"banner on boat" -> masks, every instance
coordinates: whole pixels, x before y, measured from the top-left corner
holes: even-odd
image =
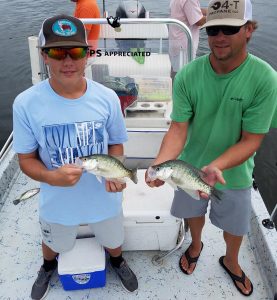
[[[151,55],[151,52],[149,51],[144,51],[139,49],[133,50],[135,49],[130,49],[130,51],[126,51],[114,50],[113,51],[101,50],[100,49],[96,50],[91,49],[89,52],[90,56],[94,56],[98,57],[105,56],[119,56],[138,57],[146,57]]]

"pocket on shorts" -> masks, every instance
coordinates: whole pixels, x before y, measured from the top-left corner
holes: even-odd
[[[51,229],[51,226],[50,225],[46,223],[41,220],[39,222],[41,226],[41,230],[43,238],[43,241],[47,244],[51,244],[53,241]]]

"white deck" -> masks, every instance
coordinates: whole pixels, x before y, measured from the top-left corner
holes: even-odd
[[[164,260],[163,265],[159,266],[154,266],[151,261],[152,257],[159,251],[148,251],[126,252],[124,256],[137,276],[139,283],[139,290],[132,294],[128,293],[122,288],[117,276],[108,267],[107,276],[107,283],[105,288],[74,291],[64,291],[56,274],[52,279],[50,291],[46,299],[50,300],[87,299],[157,299],[161,300],[178,299],[182,300],[219,299],[246,299],[238,293],[229,277],[225,273],[218,263],[218,258],[224,254],[224,244],[221,231],[208,222],[205,228],[203,237],[204,247],[195,272],[190,277],[179,271],[178,262],[180,255],[188,246],[191,238],[187,234],[183,247]],[[10,189],[4,197],[5,202],[0,212],[0,251],[1,255],[0,266],[0,281],[1,285],[0,300],[13,299],[29,299],[30,291],[42,261],[40,245],[41,239],[38,221],[38,213],[37,196],[17,206],[13,205],[12,201],[23,192],[31,188],[37,187],[38,183],[30,180],[18,171]],[[240,254],[241,265],[254,283],[254,292],[252,298],[262,300],[268,299],[272,300],[272,296],[268,296],[269,289],[265,284],[260,273],[259,268],[248,239],[246,238],[243,243]]]

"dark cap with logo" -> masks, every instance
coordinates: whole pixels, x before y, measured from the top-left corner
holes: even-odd
[[[57,47],[88,47],[85,28],[82,22],[78,19],[74,17],[66,15],[58,15],[47,19],[43,22],[42,27],[39,34],[39,46],[41,49]]]

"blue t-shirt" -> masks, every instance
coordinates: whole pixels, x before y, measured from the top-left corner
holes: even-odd
[[[17,96],[13,106],[13,120],[14,140],[13,147],[16,152],[22,154],[30,153],[37,150],[42,161],[48,169],[53,169],[68,163],[74,163],[77,157],[108,152],[108,145],[125,143],[127,139],[127,134],[120,106],[120,102],[115,92],[98,83],[87,79],[87,89],[84,95],[77,99],[67,99],[55,93],[47,79],[37,85],[33,86]],[[104,179],[101,184],[93,174],[83,173],[78,183],[71,187],[65,187],[51,186],[45,183],[41,183],[40,201],[39,205],[40,215],[45,221],[67,225],[98,222],[118,215],[122,209],[122,194],[106,192]]]

